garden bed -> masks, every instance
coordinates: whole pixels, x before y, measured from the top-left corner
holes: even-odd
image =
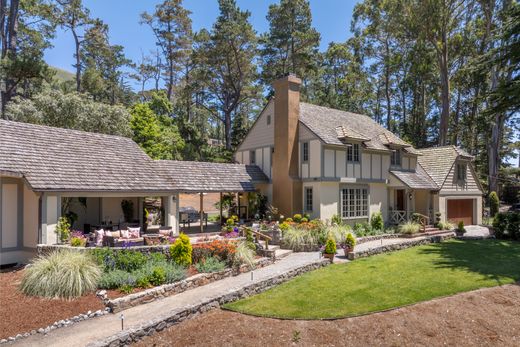
[[[54,299],[53,300],[28,296],[21,293],[18,289],[24,270],[19,271],[0,273],[0,290],[1,294],[0,317],[0,339],[5,339],[11,336],[14,336],[49,326],[58,321],[68,319],[81,314],[85,314],[89,311],[94,312],[105,309],[102,301],[93,293],[70,301]]]

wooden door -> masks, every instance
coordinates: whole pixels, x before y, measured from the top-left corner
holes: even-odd
[[[396,209],[399,210],[405,210],[405,200],[404,202],[405,191],[403,190],[396,190]]]

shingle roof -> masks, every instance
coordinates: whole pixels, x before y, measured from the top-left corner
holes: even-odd
[[[35,191],[149,191],[153,192],[168,191],[173,191],[171,183],[157,174],[152,160],[130,139],[122,137],[10,121],[0,120],[0,171],[16,172],[22,174]]]
[[[437,190],[440,188],[425,171],[420,165],[417,165],[415,172],[409,171],[400,171],[394,170],[390,171],[392,174],[409,187],[413,189],[424,189]]]
[[[418,163],[424,168],[439,187],[443,187],[442,186],[454,163],[457,158],[461,157],[465,159],[472,159],[473,157],[465,151],[460,148],[450,145],[448,146],[434,147],[416,150],[419,152]]]
[[[253,165],[233,164],[189,161],[160,160],[156,162],[156,166],[164,177],[174,182],[173,185],[176,190],[187,192],[252,192],[256,190],[253,183],[269,182],[268,178],[257,165]]]
[[[299,120],[327,144],[338,145],[342,145],[341,137],[350,138],[363,140],[367,148],[377,150],[390,151],[388,145],[394,145],[403,146],[407,152],[416,153],[413,147],[399,138],[394,134],[383,127],[368,116],[301,102],[300,105],[300,115]]]

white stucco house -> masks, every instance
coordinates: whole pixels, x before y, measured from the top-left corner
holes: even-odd
[[[422,149],[416,149],[367,116],[300,102],[300,80],[292,74],[273,83],[275,92],[234,154],[237,163],[258,165],[271,182],[260,187],[271,203],[287,216],[297,213],[309,213],[313,218],[330,219],[336,214],[349,223],[368,221],[373,212],[381,212],[386,222],[397,224],[410,218],[412,212],[428,216],[432,224],[436,212],[440,212],[442,220],[463,221],[467,224],[480,224],[482,216],[482,190],[472,163],[473,157],[459,148],[450,146]]]

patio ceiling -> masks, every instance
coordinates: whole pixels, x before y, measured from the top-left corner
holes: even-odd
[[[159,160],[155,162],[164,179],[171,181],[173,189],[183,192],[256,192],[255,183],[268,183],[269,179],[258,166],[254,165],[203,162],[185,161]]]

